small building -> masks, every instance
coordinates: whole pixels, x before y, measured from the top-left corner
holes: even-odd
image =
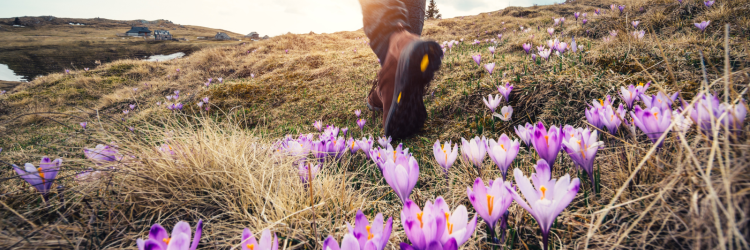
[[[217,32],[216,36],[215,34],[215,39],[218,40],[231,40],[232,38],[225,33],[221,32]]]
[[[245,36],[245,37],[256,40],[259,40],[260,38],[259,34],[256,32],[252,32]]]
[[[173,38],[169,31],[165,30],[155,30],[154,32],[154,36],[155,40],[172,40]]]
[[[267,35],[266,35],[261,39],[267,40],[265,39],[269,39],[269,36]]]
[[[151,35],[151,31],[146,27],[131,27],[131,30],[127,31],[126,34],[128,36],[149,36]]]

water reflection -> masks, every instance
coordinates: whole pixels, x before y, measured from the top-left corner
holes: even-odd
[[[0,64],[0,81],[16,81],[18,82],[22,81],[26,81],[23,76],[18,75],[6,65],[4,64]]]

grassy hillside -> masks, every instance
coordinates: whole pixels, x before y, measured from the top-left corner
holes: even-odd
[[[14,18],[0,18],[0,63],[8,65],[16,74],[25,76],[32,79],[37,76],[52,73],[62,72],[66,69],[75,69],[92,68],[97,66],[96,61],[106,63],[122,59],[136,59],[154,55],[181,52],[188,54],[206,47],[220,46],[239,43],[235,41],[217,41],[197,40],[196,37],[212,37],[218,32],[224,32],[233,37],[244,39],[244,35],[234,33],[223,30],[194,26],[176,24],[162,20],[145,23],[138,21],[123,21],[104,19],[84,19],[40,17],[20,17],[22,27],[13,27]],[[142,38],[132,37],[118,37],[117,33],[124,33],[130,29],[131,25],[147,27],[151,30],[163,29],[170,31],[174,38],[185,38],[189,41],[146,41]]]
[[[254,233],[270,227],[286,247],[313,249],[330,233],[340,239],[359,208],[371,218],[378,212],[394,218],[394,232],[387,249],[394,249],[406,239],[400,220],[401,202],[390,190],[373,163],[360,154],[325,164],[321,176],[314,181],[312,199],[290,159],[274,157],[273,143],[286,134],[318,132],[311,125],[314,120],[350,129],[349,136],[382,135],[382,122],[378,114],[366,110],[364,100],[380,68],[362,30],[329,34],[282,35],[265,41],[202,49],[185,58],[166,62],[122,60],[67,74],[51,74],[23,84],[0,97],[0,160],[8,163],[37,162],[42,155],[66,158],[58,189],[48,207],[4,164],[0,182],[0,199],[5,207],[0,216],[14,226],[2,229],[0,246],[29,247],[33,246],[105,248],[134,247],[136,238],[146,237],[150,224],[158,222],[170,229],[176,220],[205,221],[202,248],[238,247],[241,229],[248,226]],[[583,110],[594,100],[618,96],[619,87],[652,81],[648,94],[680,92],[682,98],[691,103],[700,91],[717,91],[723,98],[747,99],[750,28],[750,1],[721,1],[708,8],[700,1],[604,1],[578,0],[567,4],[507,9],[463,17],[426,21],[423,37],[441,42],[464,40],[448,51],[425,99],[429,116],[422,133],[400,142],[419,160],[421,175],[411,198],[421,206],[441,195],[454,207],[462,204],[475,214],[465,192],[478,175],[485,180],[499,177],[499,170],[487,159],[481,172],[459,159],[446,182],[430,151],[435,140],[459,142],[461,138],[515,136],[513,126],[541,121],[549,125],[588,126]],[[705,248],[719,246],[747,247],[748,199],[748,128],[736,137],[702,135],[694,127],[685,134],[671,133],[659,151],[644,134],[623,129],[613,135],[600,130],[600,138],[606,145],[597,156],[596,167],[601,174],[601,193],[594,197],[584,174],[577,170],[568,156],[559,156],[552,176],[559,178],[565,174],[582,177],[581,192],[556,221],[551,239],[555,248]],[[535,220],[515,203],[510,210],[511,241],[513,249],[539,249],[540,234]],[[111,170],[84,160],[81,148],[113,142],[131,157]],[[508,81],[515,86],[509,104],[514,110],[510,123],[493,118],[481,98],[498,93],[496,86]],[[532,42],[532,52],[552,38],[570,43],[573,37],[584,50],[533,62],[521,46]],[[482,221],[464,249],[490,249],[485,225]],[[90,182],[75,181],[75,172],[91,167],[108,171],[106,177]],[[537,158],[525,145],[514,164],[527,174]],[[167,96],[178,91],[185,108],[179,112],[166,110]],[[482,55],[482,64],[496,62],[492,76],[470,58],[474,54]],[[153,150],[166,142],[181,152],[174,156]],[[360,133],[353,110],[361,109],[368,124]],[[200,110],[196,104],[204,97],[209,97],[210,111]],[[692,24],[707,20],[713,21],[703,33]],[[588,13],[586,25],[574,19],[573,12]],[[609,7],[612,3],[627,5],[622,13]],[[638,29],[646,32],[641,40],[630,34]],[[564,24],[555,27],[553,19],[565,16]],[[730,30],[725,48],[724,24],[729,24]],[[88,130],[80,129],[79,122],[89,121]],[[596,9],[606,10],[605,14],[594,16]],[[135,110],[122,114],[133,103]],[[641,21],[636,29],[631,21]]]

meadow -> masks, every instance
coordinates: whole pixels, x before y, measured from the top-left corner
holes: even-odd
[[[185,58],[164,62],[120,60],[93,68],[43,76],[0,95],[0,224],[0,248],[123,248],[176,246],[181,249],[208,248],[275,249],[269,232],[274,233],[280,249],[334,249],[331,239],[344,243],[341,249],[355,249],[352,244],[375,249],[633,249],[748,249],[750,161],[747,121],[750,1],[639,0],[627,1],[578,0],[556,5],[508,8],[469,16],[426,21],[423,36],[444,45],[443,65],[425,95],[428,117],[423,131],[410,139],[385,141],[380,114],[367,110],[364,100],[373,85],[379,65],[362,30],[329,34],[288,34],[257,42],[205,48]],[[26,171],[49,170],[29,184],[12,165]],[[202,234],[190,243],[197,226]],[[250,240],[246,228],[258,238]],[[448,140],[455,146],[440,147]]]

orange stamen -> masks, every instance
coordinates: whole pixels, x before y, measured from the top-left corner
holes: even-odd
[[[170,242],[171,238],[163,238],[162,240],[168,245]]]
[[[658,112],[654,112],[654,114],[653,114],[656,120],[658,121]]]
[[[420,222],[420,228],[424,227],[423,226],[423,222],[422,220],[423,214],[423,212],[419,212],[418,214],[417,212],[417,217]]]
[[[503,144],[500,144],[500,147],[505,151],[507,151],[507,148],[506,150]]]
[[[247,246],[246,244],[247,248],[251,249],[249,250],[254,250],[254,244],[247,244]]]
[[[367,224],[366,229],[368,233],[368,240],[370,240],[375,236],[371,233],[370,229],[371,231],[371,227],[372,226],[368,225]]]
[[[547,135],[544,136],[546,141],[547,145],[549,145],[548,138],[549,140],[549,136]]]
[[[36,170],[38,170],[38,173],[42,180],[42,183],[45,183],[45,175],[42,168],[40,167]]]
[[[352,141],[352,147],[351,145],[352,151],[355,145],[356,141]]]
[[[447,212],[445,212],[446,224],[446,226],[449,232],[449,234],[452,234],[453,228],[454,225],[451,223],[449,221],[450,214]]]
[[[543,186],[541,186],[540,190],[542,193],[542,195],[540,199],[543,200],[545,198],[546,194],[547,188]]]
[[[487,194],[487,199],[489,215],[492,215],[492,213],[494,205],[494,196]]]
[[[602,99],[599,99],[601,105],[602,105],[603,107],[604,103]]]

